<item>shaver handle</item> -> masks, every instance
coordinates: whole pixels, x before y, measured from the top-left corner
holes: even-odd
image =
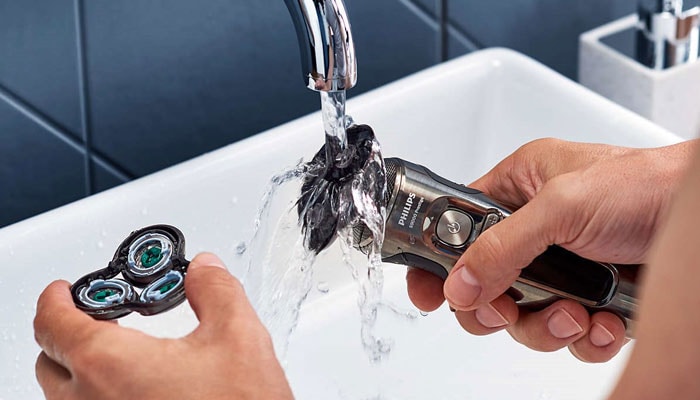
[[[598,309],[613,312],[623,319],[626,325],[626,335],[632,338],[633,317],[636,313],[636,290],[637,276],[642,267],[641,265],[616,265],[589,260],[555,245],[539,256],[527,267],[521,270],[521,274],[508,293],[513,297],[519,305],[535,309],[542,308],[561,298],[574,299],[590,309]],[[421,168],[425,174],[437,182],[464,194],[465,198],[469,198],[491,206],[497,211],[494,215],[500,215],[495,222],[510,214],[509,211],[478,190],[454,183],[436,174],[424,167],[414,165],[413,168]],[[430,263],[429,270],[435,270],[436,265],[432,261],[424,260]],[[413,259],[421,263],[422,256]]]
[[[558,246],[551,246],[548,250],[539,256],[528,266],[521,270],[520,276],[507,292],[520,306],[534,310],[542,309],[556,301],[564,298],[578,301],[590,310],[608,311],[617,315],[626,323],[626,337],[633,338],[634,322],[633,318],[636,313],[636,283],[638,274],[642,266],[638,265],[618,265],[599,263],[583,258]],[[383,260],[387,262],[397,263],[419,268],[440,276],[446,276],[445,268],[433,261],[408,252]]]

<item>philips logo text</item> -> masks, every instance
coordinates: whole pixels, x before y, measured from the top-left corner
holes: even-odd
[[[410,213],[413,203],[413,201],[415,197],[415,193],[410,193],[407,198],[403,208],[401,211],[401,213],[398,221],[398,225],[403,226],[405,226],[406,221]]]

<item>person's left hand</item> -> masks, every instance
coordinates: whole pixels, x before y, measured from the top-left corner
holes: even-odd
[[[190,264],[185,281],[185,288],[188,299],[200,322],[199,326],[190,334],[180,339],[164,339],[153,337],[136,330],[122,327],[113,322],[95,320],[75,307],[69,290],[70,284],[64,281],[57,281],[48,286],[39,298],[34,326],[36,339],[42,349],[36,364],[36,375],[47,399],[120,399],[261,399],[293,399],[292,393],[281,367],[275,356],[270,337],[246,297],[243,287],[225,268],[222,262],[214,255],[204,253],[194,258]]]

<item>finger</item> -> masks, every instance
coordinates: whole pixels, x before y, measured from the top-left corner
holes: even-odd
[[[551,221],[558,221],[550,207],[542,200],[546,196],[538,196],[507,218],[490,228],[479,236],[462,255],[450,273],[444,285],[444,295],[453,308],[465,311],[476,309],[480,305],[491,301],[506,291],[518,277],[522,268],[528,265],[556,241],[558,225]]]
[[[103,325],[114,326],[110,324],[101,324],[75,307],[70,291],[70,283],[63,281],[55,281],[44,290],[38,299],[36,315],[34,321],[35,338],[38,344],[50,358],[69,369],[70,367],[70,355],[80,348],[82,343],[86,343],[89,336],[93,334],[96,327]]]
[[[508,326],[517,322],[519,314],[518,308],[513,299],[506,295],[502,295],[490,303],[484,305],[473,311],[456,311],[455,315],[462,328],[475,335],[487,335],[504,329]]]
[[[590,327],[588,335],[578,340],[569,346],[570,352],[583,361],[596,363],[605,362],[611,359],[619,352],[626,342],[625,331],[625,326],[621,319],[612,313],[604,312],[599,312],[592,315],[590,321]]]
[[[71,373],[46,355],[42,350],[38,357],[35,366],[35,371],[38,383],[42,388],[47,399],[68,399],[66,395],[71,381]]]
[[[605,157],[612,156],[625,151],[625,149],[607,145],[570,142],[553,138],[545,138],[532,141],[522,146],[512,154],[507,157],[486,174],[468,186],[488,194],[502,203],[518,207],[532,199],[549,180],[559,175],[568,173],[587,166]]]
[[[562,175],[548,182],[539,195],[511,215],[481,234],[462,255],[450,273],[445,284],[445,297],[453,308],[463,310],[472,310],[484,303],[489,302],[507,290],[519,275],[522,269],[528,265],[551,245],[569,243],[581,234],[593,208],[584,200],[588,198],[586,183],[580,180],[575,173]]]
[[[423,311],[427,312],[436,310],[444,302],[443,289],[444,280],[437,276],[431,273],[421,269],[412,267],[408,267],[406,276],[408,295],[410,299],[417,308]]]
[[[515,340],[534,350],[541,351],[554,351],[568,346],[586,335],[590,324],[590,317],[588,311],[580,304],[571,300],[560,300],[541,311],[529,312],[521,311],[518,322],[508,328],[508,331]]]
[[[256,314],[246,295],[241,283],[232,275],[228,271],[221,260],[216,255],[209,253],[201,253],[190,262],[185,280],[185,290],[189,302],[200,322],[200,326],[196,331],[203,331],[216,332],[222,329],[227,330],[230,326],[242,323],[248,324],[251,320],[260,324]]]

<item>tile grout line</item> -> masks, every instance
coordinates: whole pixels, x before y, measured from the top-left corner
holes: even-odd
[[[87,84],[86,62],[85,51],[86,47],[85,40],[84,5],[83,0],[74,0],[74,12],[76,35],[77,68],[79,89],[81,121],[83,144],[85,149],[84,156],[84,165],[85,195],[88,196],[95,192],[94,172],[92,165],[91,133],[90,128],[89,92]]]
[[[434,30],[439,31],[439,23],[435,18],[429,11],[425,10],[423,6],[419,4],[415,3],[415,0],[397,0],[402,4],[411,11],[431,28]]]
[[[85,147],[81,141],[68,134],[64,128],[49,117],[45,115],[30,104],[5,87],[0,84],[0,100],[6,103],[16,111],[73,149],[82,154],[85,154]],[[104,166],[120,178],[127,181],[135,179],[135,175],[125,170],[112,161],[107,157],[93,150],[90,155],[94,161]]]
[[[483,48],[484,46],[475,39],[471,37],[468,33],[453,23],[449,21],[448,17],[446,21],[446,26],[447,30],[446,35],[450,35],[453,37],[466,47],[470,49],[470,51],[475,51]]]
[[[116,164],[110,161],[108,161],[103,157],[99,156],[93,153],[91,159],[96,163],[116,177],[124,182],[124,183],[133,180],[137,178],[132,174],[120,168],[115,167]]]
[[[449,56],[449,49],[448,26],[449,22],[448,11],[448,5],[447,0],[436,0],[436,6],[438,11],[439,25],[439,46],[438,50],[439,62],[444,62],[448,60]]]
[[[2,85],[0,85],[0,100],[3,100],[15,110],[45,130],[52,134],[75,150],[82,154],[86,153],[84,147],[80,141],[74,138],[69,134],[57,123],[50,118],[39,111],[30,104]]]

